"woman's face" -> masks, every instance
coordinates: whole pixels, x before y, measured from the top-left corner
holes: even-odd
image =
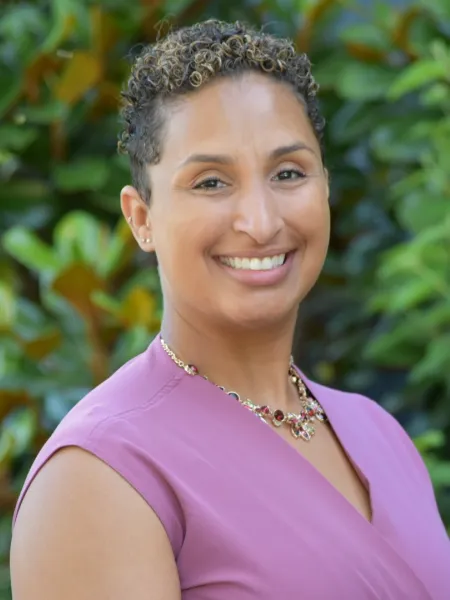
[[[149,223],[158,260],[166,310],[172,309],[188,320],[198,317],[225,325],[251,328],[273,325],[296,315],[298,305],[317,280],[325,260],[329,239],[328,176],[322,165],[319,146],[303,107],[290,88],[261,74],[246,74],[236,80],[225,78],[211,83],[182,99],[180,104],[169,111],[160,164],[148,167],[152,198],[149,212]]]

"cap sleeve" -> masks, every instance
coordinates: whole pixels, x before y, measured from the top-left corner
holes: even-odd
[[[84,428],[70,427],[57,428],[38,455],[29,472],[22,489],[16,506],[13,519],[14,523],[24,497],[30,485],[42,467],[57,451],[70,446],[76,446],[94,455],[115,471],[139,493],[159,518],[169,538],[175,557],[179,555],[184,535],[184,521],[181,507],[174,489],[168,480],[171,476],[165,470],[161,460],[151,455],[145,447],[139,443],[139,431],[135,432],[133,424],[121,418],[108,418],[98,424],[86,435]]]

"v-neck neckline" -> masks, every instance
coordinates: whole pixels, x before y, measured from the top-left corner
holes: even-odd
[[[302,453],[297,450],[275,431],[271,425],[267,424],[267,432],[274,442],[295,460],[301,464],[310,471],[318,482],[339,502],[365,526],[376,530],[377,518],[374,502],[374,495],[373,483],[370,479],[360,463],[353,455],[355,449],[350,449],[347,441],[343,439],[342,425],[337,412],[330,398],[325,398],[320,385],[309,380],[299,369],[295,367],[306,386],[325,411],[330,426],[345,455],[361,481],[362,485],[366,487],[369,499],[371,517],[369,521],[330,481]],[[322,427],[323,423],[318,423],[316,427]],[[314,436],[311,441],[306,443],[314,443]],[[251,415],[256,419],[260,420],[255,415]],[[340,411],[345,409],[341,406]],[[304,443],[299,439],[299,443]]]
[[[308,470],[317,483],[317,488],[322,488],[324,495],[327,491],[331,502],[335,503],[344,510],[353,526],[359,530],[361,535],[367,535],[373,543],[389,550],[408,569],[421,585],[427,597],[432,600],[422,581],[399,549],[384,529],[383,517],[385,511],[374,485],[374,480],[367,474],[370,469],[367,464],[361,464],[365,461],[357,456],[357,441],[353,447],[351,436],[345,431],[347,423],[352,422],[343,416],[350,410],[350,406],[341,406],[350,400],[346,394],[323,386],[310,380],[303,375],[302,371],[295,367],[307,387],[323,408],[335,435],[346,455],[367,488],[370,503],[371,519],[367,519],[310,461],[278,434],[270,424],[264,424],[254,415],[248,411],[248,418],[255,417],[255,426],[261,426],[259,430],[268,448],[268,439],[272,440],[273,448],[277,447],[280,456],[286,456],[286,463],[289,459],[290,466],[302,465],[304,470]]]
[[[340,419],[344,407],[333,405],[331,397],[325,397],[333,395],[334,390],[326,388],[326,395],[321,385],[309,380],[298,367],[294,365],[296,370],[309,390],[323,408],[336,438],[363,485],[365,485],[369,496],[371,517],[370,521],[304,456],[277,433],[269,423],[262,422],[259,417],[237,402],[236,404],[249,419],[253,419],[256,427],[261,427],[260,431],[265,431],[282,452],[311,472],[312,476],[343,506],[350,515],[354,515],[363,525],[374,531],[377,527],[377,511],[374,505],[376,496],[372,482],[360,463],[352,454],[352,450],[343,439],[345,421]],[[199,376],[201,382],[211,385],[215,391],[226,397],[227,393],[210,381]],[[178,372],[178,368],[167,355],[160,344],[160,334],[156,340],[159,350]],[[345,394],[339,399],[345,402]],[[314,443],[314,436],[311,441],[306,443]],[[299,443],[304,443],[299,439]],[[319,423],[319,427],[323,424]]]
[[[364,399],[358,399],[356,395],[335,390],[311,381],[296,367],[305,384],[312,394],[323,407],[335,435],[349,460],[367,487],[371,509],[370,521],[306,458],[276,432],[272,425],[263,422],[254,414],[230,397],[211,382],[199,377],[190,377],[169,358],[157,339],[157,353],[176,380],[184,382],[183,403],[189,395],[195,398],[201,411],[213,410],[216,417],[222,418],[225,427],[222,431],[227,437],[238,421],[239,430],[243,437],[249,437],[255,445],[254,452],[250,452],[251,460],[258,460],[258,468],[261,462],[261,451],[272,454],[272,464],[281,468],[281,478],[277,476],[277,481],[284,481],[286,476],[298,478],[294,487],[297,491],[303,488],[302,474],[307,483],[309,477],[318,494],[325,499],[332,517],[334,505],[338,521],[340,510],[344,525],[350,536],[355,535],[374,548],[373,552],[386,553],[388,562],[399,562],[403,570],[407,570],[422,588],[425,596],[431,600],[429,593],[414,568],[403,555],[402,548],[391,533],[392,521],[382,496],[383,489],[382,484],[377,478],[375,467],[365,448],[367,426]],[[272,477],[271,472],[263,469],[260,473]],[[290,498],[291,504],[295,502],[295,498]]]

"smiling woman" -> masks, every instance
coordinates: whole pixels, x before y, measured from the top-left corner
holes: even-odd
[[[321,144],[324,123],[318,111],[315,84],[306,55],[297,55],[290,42],[237,25],[211,21],[174,32],[142,52],[136,61],[124,95],[124,129],[119,146],[130,155],[132,184],[121,191],[121,208],[143,252],[156,252],[164,300],[163,332],[140,354],[79,402],[47,442],[30,471],[17,506],[11,558],[14,600],[92,599],[215,600],[335,599],[444,600],[450,588],[450,547],[425,466],[408,436],[392,417],[368,398],[330,389],[308,380],[290,359],[298,306],[318,279],[327,253],[330,229],[328,176]]]
[[[146,166],[143,177],[139,161],[140,146],[138,140],[128,140],[136,185],[122,191],[122,206],[124,214],[132,216],[137,238],[153,241],[141,243],[143,250],[157,252],[166,310],[164,330],[177,326],[170,314],[189,314],[188,327],[202,336],[205,329],[222,329],[221,339],[234,337],[234,327],[267,335],[271,326],[292,328],[299,303],[315,283],[325,259],[329,236],[329,218],[327,173],[323,165],[318,134],[311,124],[302,102],[292,92],[292,85],[256,71],[241,70],[232,75],[219,77],[193,92],[167,99],[158,112],[162,120],[160,148],[155,153],[159,158]],[[124,111],[132,123],[129,128],[135,132],[144,130],[138,119],[146,119],[146,113],[139,114],[140,103],[132,114],[129,107]],[[144,53],[134,75],[135,80],[147,59]],[[284,379],[277,396],[282,398],[286,394]],[[308,67],[303,57],[303,67],[306,76]],[[282,359],[287,363],[286,346]]]

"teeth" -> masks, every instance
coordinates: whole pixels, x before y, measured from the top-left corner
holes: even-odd
[[[254,270],[256,271],[269,270],[279,267],[284,263],[287,254],[281,254],[271,257],[264,257],[263,259],[257,258],[248,258],[226,257],[221,257],[220,260],[223,264],[235,269]]]

